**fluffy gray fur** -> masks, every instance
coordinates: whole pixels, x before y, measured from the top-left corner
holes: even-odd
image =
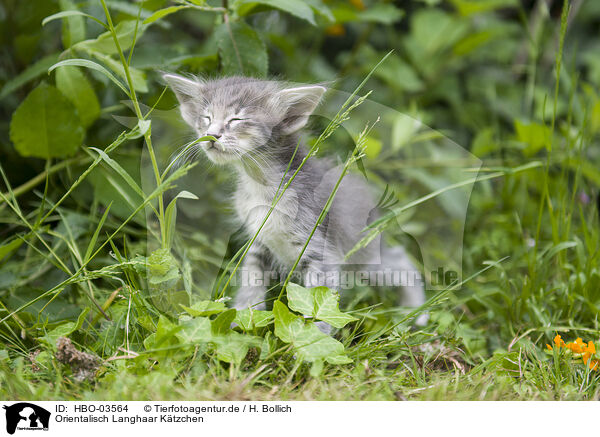
[[[289,179],[306,155],[306,149],[301,144],[292,160],[303,127],[326,90],[318,85],[291,87],[284,83],[244,77],[232,77],[207,81],[167,73],[164,77],[178,98],[182,117],[200,136],[213,135],[218,142],[208,141],[199,144],[209,159],[218,164],[229,164],[236,170],[238,181],[234,202],[236,214],[249,235],[255,235],[269,208],[291,160],[291,167],[284,179]],[[343,180],[325,221],[318,227],[299,264],[306,287],[322,286],[339,287],[334,275],[329,275],[328,280],[314,272],[330,272],[349,265],[366,267],[371,270],[391,269],[416,272],[415,268],[402,248],[383,248],[378,238],[345,262],[344,255],[355,245],[368,221],[374,217],[375,205],[369,188],[361,178],[349,174]],[[311,157],[301,169],[260,232],[244,261],[243,270],[260,273],[268,270],[289,271],[300,253],[341,172],[327,160]],[[264,309],[266,291],[269,284],[245,285],[238,290],[233,306],[238,309],[249,308]],[[401,287],[400,304],[408,306],[418,306],[424,302],[423,288],[419,285]],[[420,318],[417,323],[426,322],[426,316]]]

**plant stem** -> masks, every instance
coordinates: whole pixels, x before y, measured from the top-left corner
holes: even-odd
[[[109,28],[112,35],[115,46],[119,54],[126,77],[136,115],[139,121],[145,120],[141,111],[131,76],[128,62],[124,55],[123,51],[120,45],[110,14],[106,5],[105,0],[101,0]],[[151,140],[151,128],[148,128],[144,135],[151,160],[156,181],[157,187],[162,182]],[[166,248],[168,244],[166,240],[166,233],[164,215],[164,202],[162,194],[158,196],[159,210],[158,218],[160,227],[162,248]]]

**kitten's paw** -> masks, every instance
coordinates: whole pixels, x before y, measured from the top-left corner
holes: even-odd
[[[415,326],[420,327],[426,326],[429,320],[429,314],[430,313],[426,312],[421,314],[415,319],[414,324]]]
[[[328,335],[331,335],[332,329],[331,325],[330,325],[327,323],[322,321],[318,321],[314,323],[320,331]]]

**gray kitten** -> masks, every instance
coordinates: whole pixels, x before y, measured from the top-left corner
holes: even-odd
[[[178,98],[182,117],[200,136],[213,135],[218,141],[206,141],[199,144],[212,163],[232,165],[239,180],[233,201],[236,213],[250,237],[256,233],[269,209],[283,179],[287,182],[306,156],[306,148],[299,144],[301,131],[327,89],[318,85],[291,87],[281,82],[242,77],[232,77],[208,81],[169,74],[164,77]],[[244,260],[242,270],[250,280],[243,282],[232,304],[236,309],[253,308],[264,309],[269,280],[265,272],[276,271],[283,275],[288,272],[299,255],[340,174],[340,169],[327,160],[311,157],[300,170],[270,216]],[[342,182],[324,222],[318,227],[298,265],[305,287],[325,286],[339,289],[341,273],[351,266],[352,270],[419,274],[417,270],[401,247],[385,248],[377,238],[346,261],[345,256],[361,237],[361,231],[376,215],[376,205],[363,178],[348,174]],[[413,282],[405,276],[395,274],[388,277],[391,282],[385,285],[401,286],[400,305],[420,306],[425,300],[421,281]],[[416,323],[424,324],[428,316],[422,315]]]

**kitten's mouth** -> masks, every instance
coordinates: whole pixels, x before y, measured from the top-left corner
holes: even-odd
[[[230,150],[226,150],[223,145],[217,142],[211,141],[207,141],[204,145],[204,149],[208,156],[211,159],[223,162],[224,160],[228,160],[232,158],[234,154]]]

